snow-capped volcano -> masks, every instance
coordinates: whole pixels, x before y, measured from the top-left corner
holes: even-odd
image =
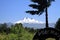
[[[37,29],[41,28],[45,28],[45,22],[39,21],[35,19],[31,18],[28,18],[26,17],[22,20],[21,20],[14,22],[14,24],[18,23],[22,23],[24,27],[36,28]],[[54,27],[55,24],[53,23],[49,23],[49,27]]]
[[[36,20],[32,18],[28,18],[26,17],[22,20],[20,20],[14,23],[42,23],[40,24],[44,23],[44,22]]]

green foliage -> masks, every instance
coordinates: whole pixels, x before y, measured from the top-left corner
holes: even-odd
[[[25,30],[31,33],[34,33],[38,31],[38,29],[29,28],[25,27]]]
[[[34,35],[34,33],[32,33],[31,27],[29,30],[27,27],[27,29],[23,27],[24,26],[20,23],[21,24],[17,24],[13,25],[9,28],[10,29],[9,33],[7,35],[6,32],[2,31],[4,32],[0,32],[0,40],[32,40],[32,39]],[[4,28],[7,28],[7,29],[4,30],[7,30],[8,29],[7,26]],[[2,24],[1,26],[3,26]]]
[[[60,18],[59,18],[55,25],[55,28],[60,30]]]
[[[8,25],[5,23],[4,24],[0,24],[0,33],[4,33],[4,31],[7,35],[10,31],[10,28],[6,26]]]

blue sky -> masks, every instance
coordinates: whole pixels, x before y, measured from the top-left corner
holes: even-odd
[[[44,22],[45,20],[45,13],[44,13],[41,15],[40,16],[36,15],[33,16],[29,14],[25,13],[25,11],[34,9],[30,7],[27,5],[31,4],[31,1],[29,0],[0,0],[0,23],[5,23],[3,22],[9,23],[7,22],[12,22],[12,23],[16,21],[21,20],[26,17],[31,18],[33,18],[37,20],[42,21]],[[60,0],[54,0],[56,1],[52,3],[52,5],[48,8],[48,12],[49,16],[48,14],[50,24],[51,22],[55,22],[59,19],[57,18],[60,18],[60,7],[59,9],[60,5],[59,2],[60,4]]]

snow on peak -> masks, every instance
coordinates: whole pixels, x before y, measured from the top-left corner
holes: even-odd
[[[44,23],[44,22],[36,20],[32,18],[28,18],[26,17],[22,20],[20,20],[14,23]]]

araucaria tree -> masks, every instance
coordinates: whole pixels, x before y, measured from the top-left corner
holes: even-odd
[[[50,3],[56,0],[32,0],[30,1],[34,2],[34,4],[30,4],[29,6],[35,9],[38,9],[36,11],[34,10],[26,11],[26,13],[31,13],[29,14],[36,15],[34,14],[40,15],[44,13],[42,12],[46,12],[45,17],[46,15],[46,28],[50,27],[48,25],[48,10],[47,12],[48,7],[52,4]],[[35,4],[36,3],[38,4]]]

